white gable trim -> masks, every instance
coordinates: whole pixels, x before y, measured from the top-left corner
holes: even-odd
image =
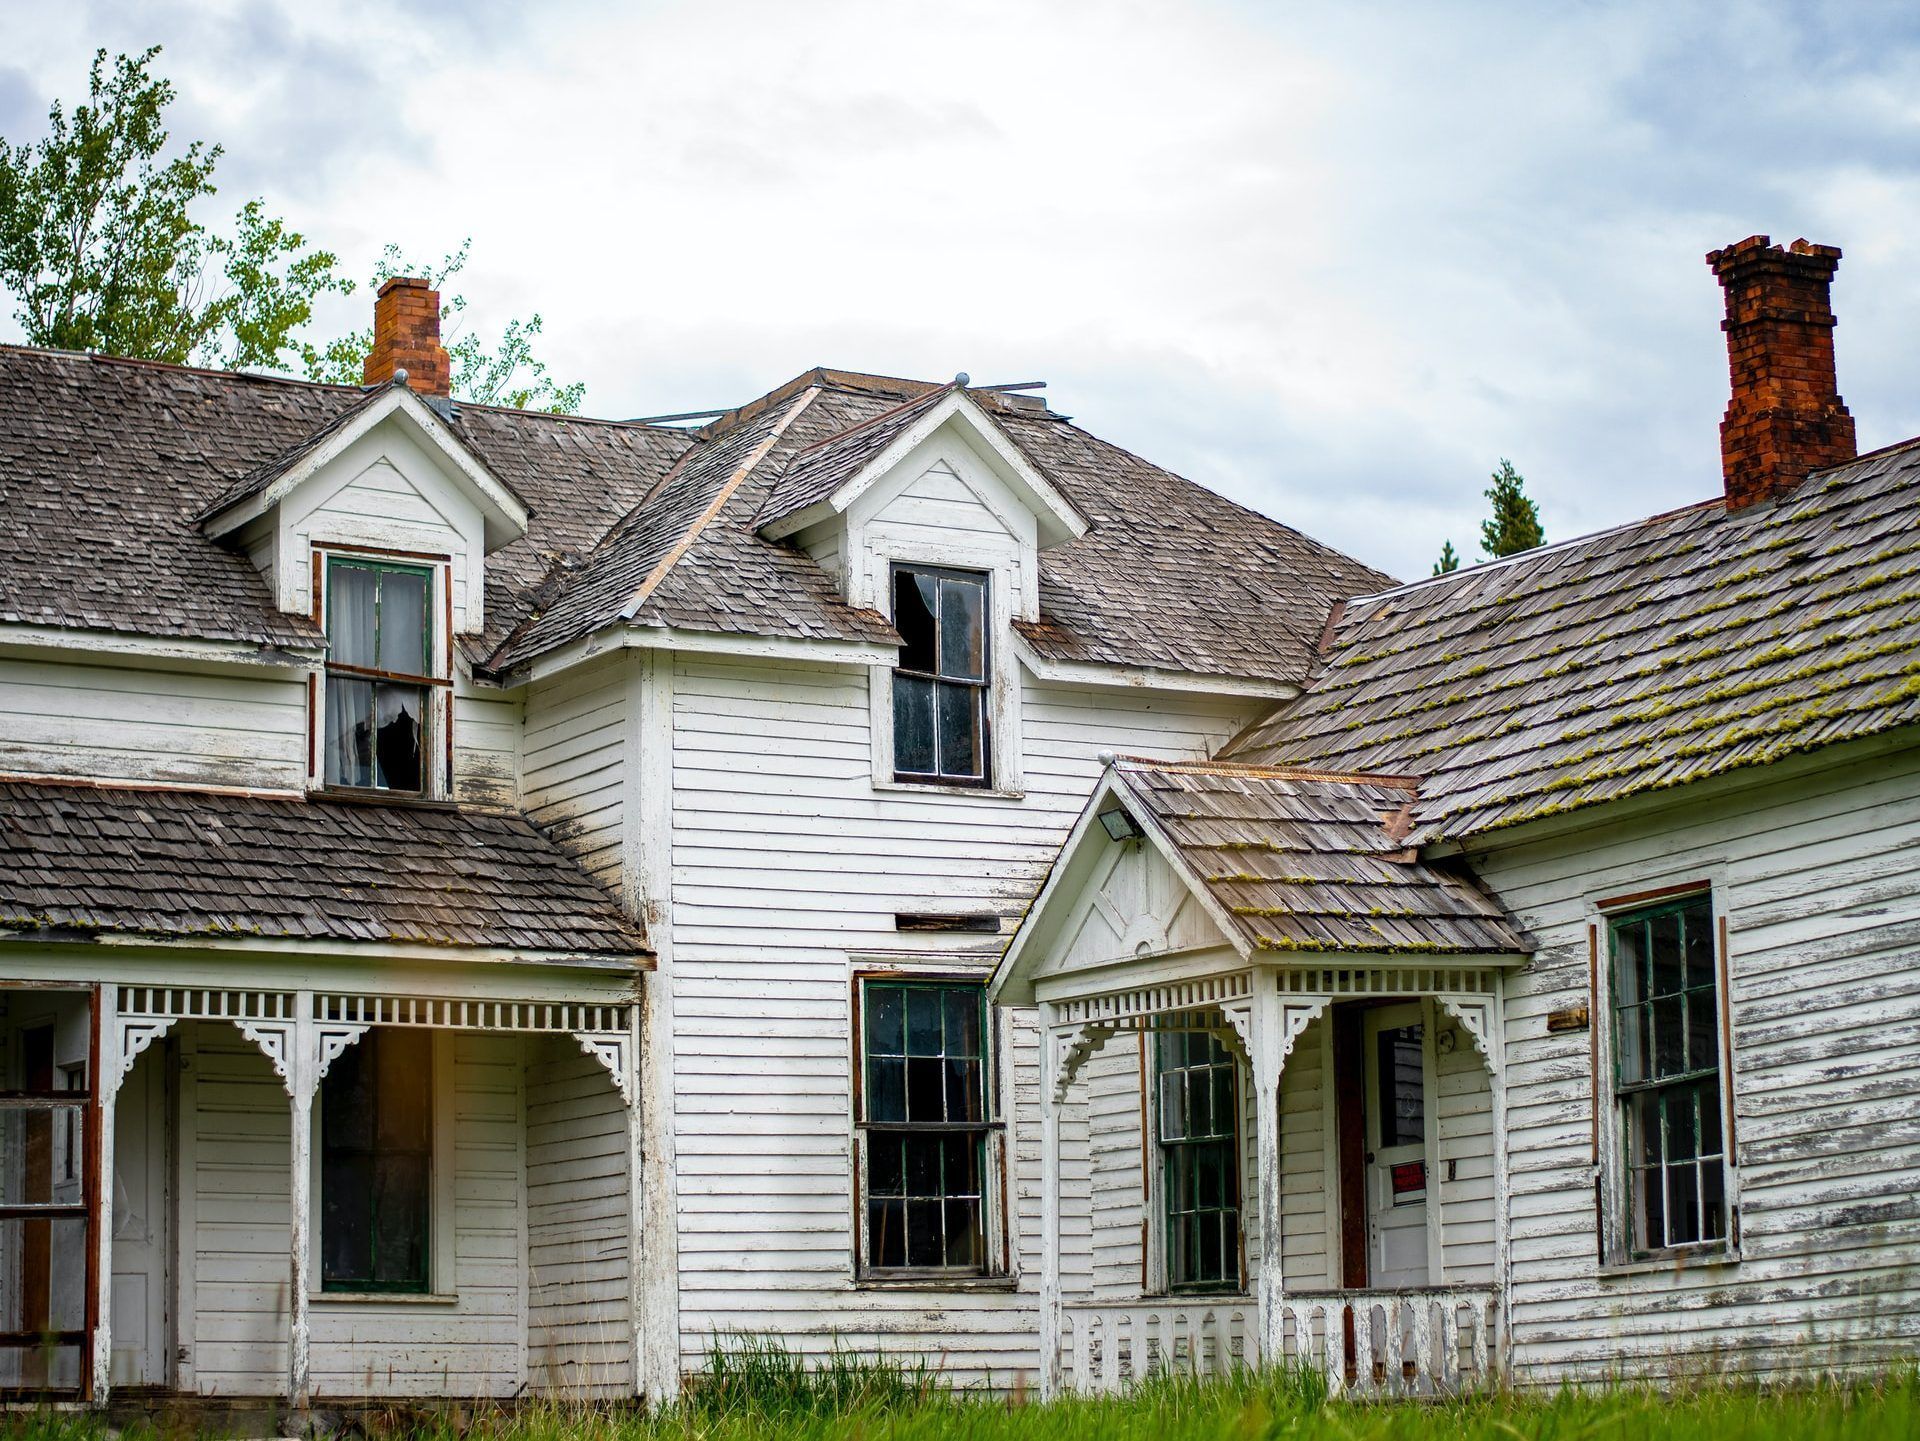
[[[618,623],[604,628],[572,644],[540,656],[507,674],[500,683],[506,689],[545,679],[618,650],[676,651],[829,664],[892,666],[899,650],[895,643],[778,636],[750,633],[695,631],[655,624]]]
[[[1221,905],[1194,874],[1114,763],[1109,762],[1062,848],[1041,889],[1008,946],[989,988],[991,998],[998,1004],[1026,1005],[1034,1002],[1033,987],[1061,927],[1086,885],[1093,880],[1102,848],[1115,845],[1097,819],[1110,800],[1122,803],[1151,844],[1212,920],[1223,942],[1246,961],[1254,960],[1253,952]]]
[[[525,534],[529,517],[528,509],[503,482],[499,481],[421,398],[403,385],[391,385],[365,408],[261,492],[209,516],[203,527],[210,536],[223,536],[271,510],[388,418],[404,419],[426,443],[425,448],[480,510],[484,521],[486,549],[490,552]]]
[[[0,623],[0,654],[32,658],[48,652],[63,660],[73,660],[76,652],[86,658],[111,656],[121,663],[169,668],[177,664],[190,669],[241,669],[251,672],[263,668],[308,670],[325,652],[324,641],[303,646],[281,647],[260,642],[189,637],[152,636],[131,632],[7,623]]]
[[[964,426],[967,434],[984,450],[992,469],[1034,515],[1041,548],[1085,535],[1088,523],[1059,490],[1037,470],[992,418],[964,392],[957,388],[918,419],[825,499],[765,523],[760,532],[771,540],[786,538],[832,517],[845,514],[858,498],[892,471],[921,444],[951,422]]]

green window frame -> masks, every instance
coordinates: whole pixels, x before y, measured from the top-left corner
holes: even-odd
[[[322,1292],[423,1293],[430,1292],[433,1190],[433,1036],[427,1029],[374,1027],[334,1059],[320,1085],[320,1271]]]
[[[1241,1287],[1240,1104],[1238,1065],[1234,1054],[1210,1031],[1160,1032],[1155,1048],[1155,1129],[1159,1148],[1165,1282],[1170,1292],[1236,1291]]]
[[[990,1026],[985,984],[981,981],[886,977],[860,981],[860,1195],[862,1210],[861,1271],[883,1277],[978,1275],[988,1273],[989,1136],[992,1131]]]
[[[1723,1043],[1719,968],[1711,894],[1704,891],[1608,917],[1615,1096],[1621,1142],[1627,1245],[1635,1256],[1726,1246],[1731,1230],[1723,1105]]]
[[[330,787],[422,794],[429,785],[436,639],[435,567],[340,554],[325,555],[325,627],[328,638],[322,780]]]

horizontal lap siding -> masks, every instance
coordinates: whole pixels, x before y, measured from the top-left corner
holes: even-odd
[[[457,800],[468,803],[504,806],[516,805],[516,751],[520,740],[521,704],[488,690],[475,691],[463,678],[457,682],[454,700],[454,793]]]
[[[1441,1012],[1436,1017],[1436,1029],[1441,1036],[1452,1035],[1451,1050],[1436,1047],[1435,1076],[1439,1166],[1437,1190],[1441,1205],[1442,1255],[1445,1279],[1449,1284],[1484,1284],[1495,1280],[1495,1230],[1493,1172],[1493,1117],[1490,1081],[1484,1061],[1468,1035]]]
[[[1009,1382],[1035,1365],[1038,1206],[1037,1079],[1030,1014],[1007,1020],[1014,1101],[1009,1206],[1017,1218],[1022,1293],[854,1290],[852,1276],[849,953],[976,949],[983,974],[996,949],[969,935],[903,936],[893,926],[896,911],[990,910],[1012,916],[1026,903],[1097,776],[1100,749],[1193,756],[1216,746],[1240,724],[1247,707],[1134,693],[1031,686],[1023,703],[1025,800],[874,790],[866,670],[681,658],[675,671],[673,897],[682,1344],[685,1363],[697,1366],[713,1332],[774,1332],[809,1350],[844,1342],[927,1356],[962,1378]]]
[[[627,1112],[604,1067],[567,1036],[530,1041],[527,1085],[529,1320],[528,1382],[534,1392],[563,1399],[589,1399],[633,1394],[629,1248],[630,1215]]]
[[[1141,1223],[1145,1206],[1141,1056],[1142,1039],[1137,1035],[1123,1033],[1114,1037],[1084,1065],[1076,1086],[1084,1091],[1088,1110],[1092,1281],[1092,1293],[1103,1300],[1136,1297],[1142,1292],[1144,1259]]]
[[[305,783],[307,751],[305,681],[301,676],[277,672],[263,678],[206,675],[173,670],[32,661],[0,660],[0,773],[59,776],[125,782],[158,782],[296,790]]]
[[[1327,1148],[1335,1143],[1324,1127],[1324,1050],[1327,1021],[1316,1017],[1302,1032],[1282,1069],[1279,1092],[1279,1142],[1283,1285],[1290,1289],[1322,1289],[1330,1283],[1326,1184]],[[1249,1198],[1256,1193],[1250,1185],[1244,1189]]]
[[[528,696],[520,759],[522,804],[527,814],[588,871],[605,884],[616,885],[620,879],[626,749],[631,661],[621,656],[571,673],[554,683],[536,689]]]
[[[456,1197],[453,1303],[314,1301],[311,1306],[311,1372],[316,1395],[510,1395],[523,1381],[522,1300],[520,1040],[516,1037],[459,1034],[453,1037],[456,1129],[452,1147]],[[283,1395],[287,1367],[290,1125],[286,1092],[259,1051],[222,1024],[198,1025],[194,1094],[194,1363],[197,1388],[208,1395]],[[322,1224],[317,1195],[313,1225]]]
[[[1761,1373],[1878,1361],[1911,1351],[1920,1332],[1920,968],[1920,757],[1909,751],[1671,811],[1571,841],[1482,857],[1480,871],[1542,943],[1533,965],[1509,982],[1508,1040],[1515,1336],[1520,1364],[1538,1378],[1671,1364],[1683,1370],[1743,1366]],[[1736,1264],[1598,1277],[1591,1165],[1589,1034],[1548,1034],[1547,1012],[1587,1002],[1588,944],[1583,901],[1719,872],[1727,878],[1743,1259]],[[1610,1119],[1611,1095],[1601,1091],[1601,1120]]]

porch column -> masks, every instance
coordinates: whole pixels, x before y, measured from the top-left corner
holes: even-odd
[[[1250,1059],[1254,1092],[1258,1223],[1260,1234],[1260,1268],[1257,1285],[1260,1364],[1272,1367],[1280,1359],[1283,1342],[1282,1313],[1284,1240],[1282,1230],[1279,1165],[1279,1080],[1283,1062],[1279,991],[1270,973],[1257,975],[1252,1003]]]
[[[91,1288],[85,1304],[92,1326],[88,1400],[97,1407],[106,1403],[110,1387],[112,1346],[111,1309],[115,1103],[123,1072],[117,1004],[118,987],[110,983],[95,986],[90,1024],[92,1058],[89,1082],[94,1098],[92,1113],[93,1140],[85,1189],[94,1209],[88,1272]]]
[[[1058,1396],[1060,1381],[1060,1331],[1061,1281],[1060,1250],[1061,1163],[1058,1088],[1062,1081],[1061,1039],[1055,1031],[1055,1006],[1042,1002],[1039,1006],[1041,1040],[1042,1274],[1040,1305],[1040,1392],[1042,1401]]]
[[[309,1314],[312,1102],[317,1089],[319,1062],[312,991],[296,993],[293,1032],[288,1046],[286,1082],[290,1097],[290,1272],[291,1284],[288,1342],[288,1397],[291,1407],[304,1411],[310,1400],[310,1318]]]
[[[642,1062],[645,1021],[638,1002],[628,1010],[629,1044],[624,1060],[626,1067],[628,1195],[629,1209],[628,1234],[629,1307],[632,1332],[632,1377],[635,1394],[655,1403],[671,1399],[665,1389],[650,1379],[648,1348],[647,1271],[645,1265],[647,1199],[644,1186],[646,1122]],[[677,1373],[678,1357],[676,1344],[673,1365]]]

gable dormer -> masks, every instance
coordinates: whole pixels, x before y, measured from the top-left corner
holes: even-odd
[[[1009,618],[1038,619],[1038,552],[1086,533],[1087,523],[1066,497],[1039,471],[981,404],[956,381],[794,455],[760,515],[759,531],[768,540],[792,539],[839,577],[850,605],[890,612],[890,569],[896,562],[917,562],[996,571],[1005,577]]]

